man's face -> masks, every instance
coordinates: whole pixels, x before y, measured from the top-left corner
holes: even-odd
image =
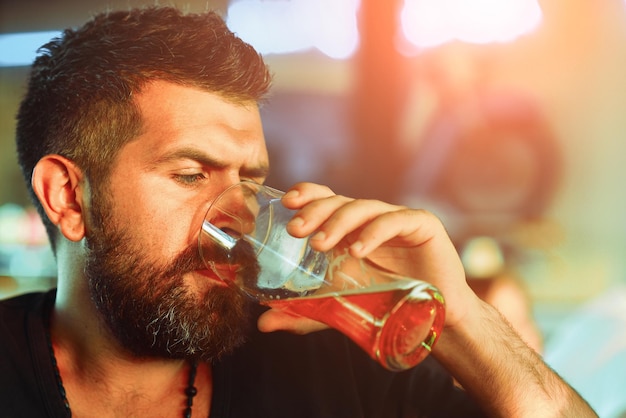
[[[87,239],[89,250],[86,270],[93,299],[107,325],[122,345],[137,356],[190,357],[213,358],[241,343],[245,332],[246,302],[240,294],[227,287],[202,265],[197,248],[197,238],[204,215],[211,201],[228,186],[245,178],[262,182],[267,174],[268,160],[258,108],[255,103],[232,103],[215,94],[159,81],[147,87],[136,99],[144,119],[144,128],[139,137],[123,147],[115,162],[103,196],[96,196],[93,203],[92,220]]]

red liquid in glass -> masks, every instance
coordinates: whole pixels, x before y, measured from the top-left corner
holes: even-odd
[[[444,312],[443,299],[433,288],[421,282],[407,281],[401,286],[380,286],[375,289],[361,290],[357,292],[333,293],[317,296],[268,301],[266,305],[323,322],[347,335],[373,358],[390,370],[403,370],[414,366],[425,358],[438,338],[444,323]]]

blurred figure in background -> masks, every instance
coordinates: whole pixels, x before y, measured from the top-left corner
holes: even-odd
[[[517,266],[524,261],[524,253],[532,242],[519,239],[519,231],[525,230],[527,237],[539,229],[542,241],[546,239],[543,233],[554,233],[554,228],[545,228],[545,213],[559,184],[562,163],[559,146],[544,116],[533,99],[517,92],[482,91],[479,82],[462,92],[448,80],[443,69],[435,67],[434,75],[428,78],[440,102],[426,126],[416,152],[416,159],[407,177],[404,200],[409,206],[426,205],[443,219],[462,259],[470,285],[481,298],[500,310],[527,343],[538,352],[542,352],[543,338],[534,318],[532,302]]]
[[[498,309],[507,319],[529,346],[543,354],[546,362],[567,379],[591,404],[602,418],[626,418],[626,332],[626,287],[617,286],[576,310],[554,328],[548,338],[544,338],[533,316],[533,305],[517,267],[528,261],[524,253],[528,250],[544,250],[562,238],[563,230],[545,216],[558,187],[562,170],[561,150],[544,117],[531,98],[514,93],[481,92],[479,85],[462,92],[447,79],[445,69],[437,68],[428,80],[441,102],[424,132],[406,188],[409,205],[428,203],[434,212],[443,218],[459,251],[470,285],[477,295]]]

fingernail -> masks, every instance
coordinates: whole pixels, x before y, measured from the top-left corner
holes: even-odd
[[[289,226],[294,227],[300,227],[304,224],[304,220],[301,217],[297,216],[293,218],[288,222],[288,224]]]
[[[290,190],[284,194],[282,198],[285,199],[292,199],[298,197],[300,193],[296,190]]]
[[[324,231],[320,231],[312,235],[310,239],[316,241],[322,241],[326,239],[326,234]]]
[[[364,247],[363,243],[360,241],[355,241],[350,247],[351,250],[355,252],[360,252]]]

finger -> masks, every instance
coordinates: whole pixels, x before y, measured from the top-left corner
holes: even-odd
[[[328,328],[328,326],[320,322],[307,318],[291,314],[287,312],[273,309],[270,309],[262,314],[259,318],[257,323],[258,329],[262,332],[270,332],[282,330],[302,335],[312,332],[319,331]]]
[[[365,257],[380,246],[386,243],[393,245],[415,247],[420,246],[439,235],[447,236],[444,227],[434,215],[427,211],[405,208],[384,213],[371,220],[368,224],[364,226],[350,247],[351,254],[356,257]]]
[[[294,217],[287,225],[287,231],[291,234],[297,237],[301,237],[308,236],[315,232],[333,216],[337,211],[354,200],[340,195],[332,195],[310,201],[303,205],[299,210]]]
[[[329,197],[335,194],[329,187],[322,185],[306,182],[302,182],[296,184],[287,190],[287,191],[281,200],[284,206],[290,209],[298,209],[312,201]]]
[[[317,249],[321,251],[327,251],[334,247],[341,241],[348,238],[351,233],[349,240],[355,241],[359,239],[360,233],[355,237],[353,233],[367,227],[372,221],[389,214],[403,209],[403,207],[396,206],[375,200],[367,200],[362,199],[358,200],[345,201],[340,205],[335,201],[336,208],[318,228],[317,232],[311,238],[311,244]],[[378,229],[370,230],[370,235],[375,235]],[[373,243],[376,239],[375,236],[369,238]],[[301,211],[309,210],[309,205]],[[376,242],[384,242],[384,240],[379,240]],[[388,236],[393,236],[393,232]],[[384,226],[385,221],[381,222]]]

